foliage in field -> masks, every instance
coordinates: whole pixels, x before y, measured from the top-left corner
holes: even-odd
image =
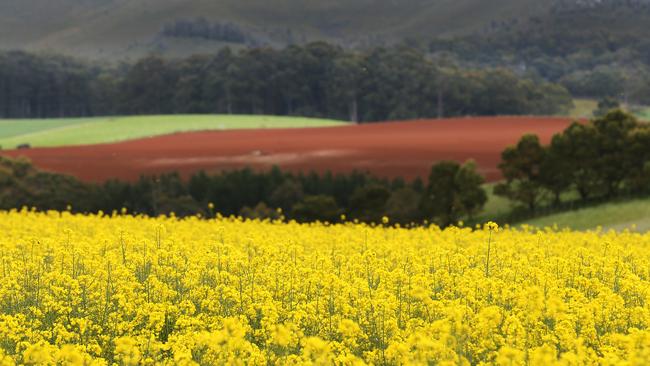
[[[562,195],[575,191],[583,203],[599,199],[612,199],[626,194],[641,195],[649,195],[648,182],[650,182],[650,125],[640,122],[633,114],[616,109],[587,123],[574,122],[561,133],[554,135],[549,145],[542,145],[538,137],[532,134],[524,135],[516,145],[506,148],[502,153],[502,162],[498,165],[506,181],[495,186],[494,193],[524,205],[533,212],[550,196],[554,206],[561,207]],[[600,108],[607,107],[605,102]]]
[[[80,215],[16,211],[1,214],[0,349],[3,364],[21,363],[118,364],[334,364],[538,364],[647,364],[650,360],[648,289],[650,236],[632,233],[564,232],[498,229],[432,228],[407,229],[349,224],[336,225],[281,223],[218,218],[213,220]]]
[[[400,178],[391,180],[374,177],[366,173],[354,172],[347,174],[292,174],[273,167],[269,172],[255,172],[250,169],[235,170],[212,175],[201,171],[184,181],[177,172],[154,177],[142,177],[135,183],[112,180],[100,185],[83,183],[73,177],[41,171],[24,158],[12,159],[0,157],[0,211],[26,206],[46,210],[65,210],[72,202],[74,211],[86,213],[109,212],[125,207],[131,212],[153,216],[174,213],[180,217],[204,214],[240,215],[246,218],[278,219],[280,209],[286,219],[302,222],[315,221],[339,222],[341,215],[367,223],[380,223],[383,216],[390,216],[394,222],[406,225],[428,221],[445,227],[461,220],[475,220],[474,215],[481,211],[487,195],[482,187],[483,177],[477,173],[475,164],[470,161],[464,164],[445,161],[434,164],[427,186],[420,178],[408,183]]]

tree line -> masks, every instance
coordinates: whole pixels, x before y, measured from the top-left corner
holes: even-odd
[[[194,56],[183,59],[165,59],[155,56],[146,57],[135,62],[112,65],[91,64],[61,56],[28,54],[23,52],[0,52],[0,118],[31,118],[112,115],[203,113],[293,115],[331,118],[358,122],[469,115],[514,115],[533,114],[550,115],[565,112],[572,104],[571,96],[564,87],[535,78],[523,77],[512,71],[500,68],[461,68],[454,64],[429,58],[426,53],[410,47],[376,48],[365,51],[352,51],[321,42],[298,46],[290,46],[284,49],[252,48],[236,52],[227,48],[215,54]]]
[[[505,180],[494,188],[494,193],[505,197],[533,212],[543,205],[554,207],[562,207],[565,201],[578,201],[584,203],[595,200],[609,200],[624,196],[650,195],[650,125],[640,122],[632,115],[619,110],[614,110],[587,123],[574,122],[561,133],[555,135],[547,146],[542,144],[537,136],[531,134],[523,136],[516,145],[508,148],[502,154],[502,160],[499,166]]]
[[[179,19],[164,25],[160,35],[167,37],[186,38],[194,38],[220,41],[238,44],[254,44],[258,42],[251,34],[238,25],[230,22],[212,22],[202,17],[192,19]]]
[[[484,181],[473,163],[440,162],[433,167],[428,182],[420,179],[409,182],[399,179],[380,179],[361,172],[346,174],[293,174],[274,168],[265,172],[257,172],[247,169],[230,171],[217,174],[197,173],[184,180],[175,172],[154,177],[142,177],[135,183],[113,180],[100,184],[83,183],[72,177],[38,170],[25,158],[12,159],[0,157],[0,208],[5,210],[23,207],[35,207],[41,210],[72,210],[76,212],[126,212],[153,216],[173,214],[180,217],[198,214],[207,217],[236,215],[247,218],[296,220],[300,222],[324,221],[333,223],[350,220],[369,223],[381,223],[384,216],[389,217],[392,223],[406,224],[430,222],[445,226],[475,215],[480,212],[488,197],[481,186]]]

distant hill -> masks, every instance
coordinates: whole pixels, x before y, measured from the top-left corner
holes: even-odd
[[[239,46],[264,44],[277,46],[319,40],[325,40],[347,46],[373,46],[411,39],[428,39],[476,34],[490,34],[505,38],[523,32],[534,36],[540,29],[545,37],[550,29],[557,29],[573,43],[585,37],[646,37],[650,13],[650,0],[339,0],[46,0],[2,0],[0,5],[0,47],[51,51],[96,59],[113,59],[136,58],[152,52],[175,56],[214,51],[226,45]]]
[[[229,43],[231,39],[220,40],[216,37],[174,37],[164,30],[180,21],[204,20],[207,24],[219,26],[228,25],[249,36],[248,42],[277,45],[318,40],[326,40],[346,45],[376,45],[406,39],[468,34],[502,22],[550,14],[552,2],[531,0],[323,0],[314,1],[292,0],[25,0],[2,0],[0,4],[0,48],[16,48],[53,51],[93,58],[134,58],[150,52],[181,56],[198,52],[210,51]]]

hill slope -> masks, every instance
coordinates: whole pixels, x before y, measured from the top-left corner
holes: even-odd
[[[630,228],[634,228],[640,231],[650,231],[650,199],[641,199],[625,202],[614,202],[577,210],[555,214],[531,220],[525,223],[538,227],[549,227],[556,225],[560,228],[570,228],[576,230],[580,230],[595,229],[599,226],[606,230],[612,229],[617,230],[622,230]]]
[[[530,0],[383,0],[322,0],[316,1],[288,0],[53,0],[5,0],[0,3],[0,47],[63,52],[95,58],[121,58],[156,51],[172,54],[185,54],[221,46],[199,40],[179,40],[161,36],[161,30],[164,26],[180,19],[206,18],[210,22],[225,22],[235,24],[256,35],[264,42],[283,43],[320,39],[342,42],[381,42],[409,37],[460,34],[475,31],[495,22],[547,13],[550,8],[547,3]]]
[[[283,47],[287,45],[322,40],[350,47],[381,46],[407,40],[423,41],[421,47],[430,41],[445,42],[451,39],[453,53],[460,54],[468,52],[468,45],[459,44],[460,38],[475,39],[469,49],[480,49],[465,56],[484,63],[496,54],[505,52],[507,57],[499,59],[498,64],[503,65],[511,58],[518,63],[541,58],[540,64],[548,63],[546,56],[571,56],[572,62],[585,66],[594,65],[591,59],[625,48],[624,55],[634,51],[623,64],[650,63],[650,43],[647,39],[647,26],[650,22],[650,0],[318,0],[47,0],[2,0],[0,6],[0,49],[19,49],[60,53],[98,60],[132,60],[151,53],[172,57],[182,57],[198,53],[212,53],[227,45],[235,48],[264,45]],[[621,60],[608,56],[602,63],[620,66]],[[540,73],[551,78],[558,69]]]

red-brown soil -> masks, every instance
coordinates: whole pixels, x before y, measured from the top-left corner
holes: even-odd
[[[468,159],[475,159],[481,172],[491,181],[501,178],[497,167],[502,150],[507,146],[516,143],[524,133],[537,133],[543,142],[548,142],[553,135],[567,127],[571,120],[564,118],[521,117],[499,117],[495,118],[466,118],[385,123],[321,128],[297,129],[242,130],[184,133],[109,144],[68,147],[2,151],[2,154],[14,157],[25,156],[31,159],[35,165],[45,170],[69,174],[88,181],[102,181],[112,178],[135,180],[140,176],[175,171],[187,175],[202,169],[211,172],[248,166],[258,169],[266,169],[274,165],[290,171],[349,172],[354,170],[367,171],[381,177],[426,177],[431,167],[436,161],[449,159],[462,162]]]

